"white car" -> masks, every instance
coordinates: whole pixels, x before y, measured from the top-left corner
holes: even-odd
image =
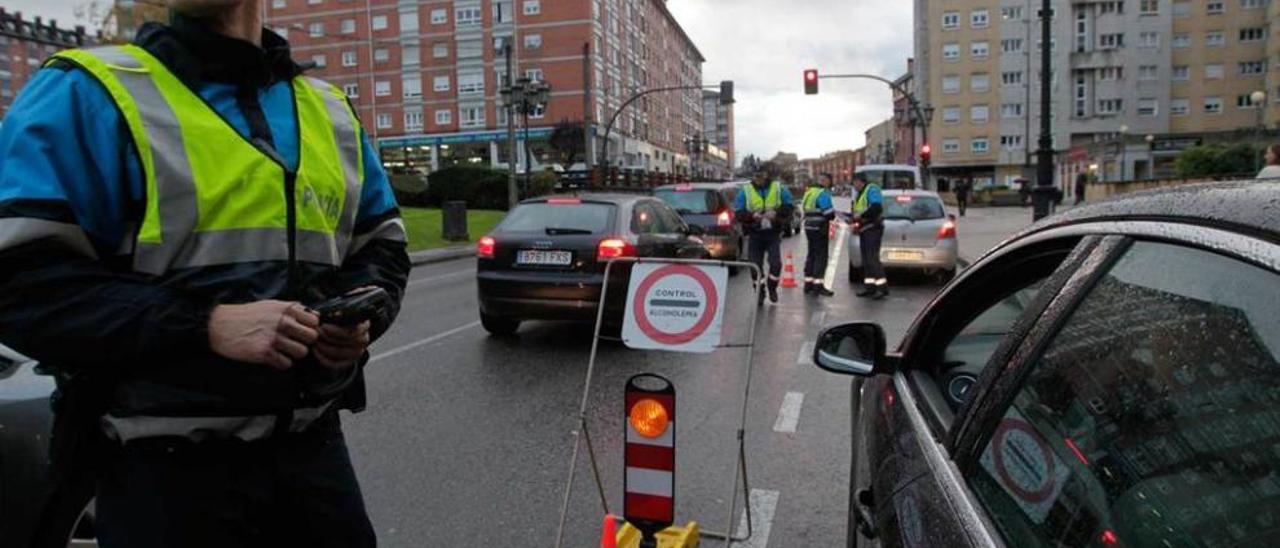
[[[901,269],[912,270],[935,276],[944,284],[955,276],[958,256],[958,245],[955,216],[947,213],[941,198],[935,192],[919,190],[885,190],[883,194],[884,204],[884,232],[881,249],[881,259],[885,269]],[[859,237],[855,234],[849,238],[848,248],[849,260],[849,281],[859,285],[864,279]]]

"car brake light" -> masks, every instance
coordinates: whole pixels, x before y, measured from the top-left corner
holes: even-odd
[[[911,197],[913,196],[905,195],[899,195],[894,199],[898,202],[911,202],[913,198]]]
[[[720,213],[717,218],[717,226],[724,227],[731,226],[732,216],[731,212],[726,210]]]
[[[550,205],[578,205],[582,203],[581,199],[577,198],[553,198],[547,200],[546,203]]]
[[[954,221],[946,220],[938,232],[937,239],[948,239],[956,237],[956,224]]]
[[[477,242],[477,256],[480,258],[492,259],[494,257],[496,245],[496,240],[489,236],[484,236]]]
[[[688,184],[680,184],[675,186],[675,191],[680,192],[688,192],[693,190],[692,186]]]
[[[597,260],[604,260],[635,256],[635,249],[630,243],[624,240],[615,238],[601,241],[598,246]]]

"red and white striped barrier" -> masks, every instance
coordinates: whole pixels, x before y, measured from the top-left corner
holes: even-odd
[[[675,410],[675,395],[672,385],[659,377],[651,375],[640,375],[631,379],[625,396],[626,426],[624,497],[624,518],[638,529],[657,533],[674,522]],[[644,390],[636,386],[637,377],[662,380],[666,385],[664,389],[655,391]]]

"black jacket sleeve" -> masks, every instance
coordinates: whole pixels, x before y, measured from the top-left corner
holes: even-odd
[[[358,222],[355,228],[355,239],[362,244],[347,257],[339,271],[334,274],[331,285],[338,295],[363,286],[377,286],[387,291],[392,298],[392,306],[384,317],[372,320],[371,333],[374,340],[387,331],[397,315],[404,295],[411,266],[399,210],[395,208],[375,217]]]

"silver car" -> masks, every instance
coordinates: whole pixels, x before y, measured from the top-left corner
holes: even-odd
[[[884,202],[884,232],[881,251],[881,259],[886,269],[909,269],[936,276],[943,284],[955,276],[958,252],[955,217],[946,213],[946,209],[940,197],[934,192],[921,190],[885,190],[883,194]],[[861,283],[864,279],[859,237],[851,234],[848,245],[849,265],[849,279],[851,283]]]

